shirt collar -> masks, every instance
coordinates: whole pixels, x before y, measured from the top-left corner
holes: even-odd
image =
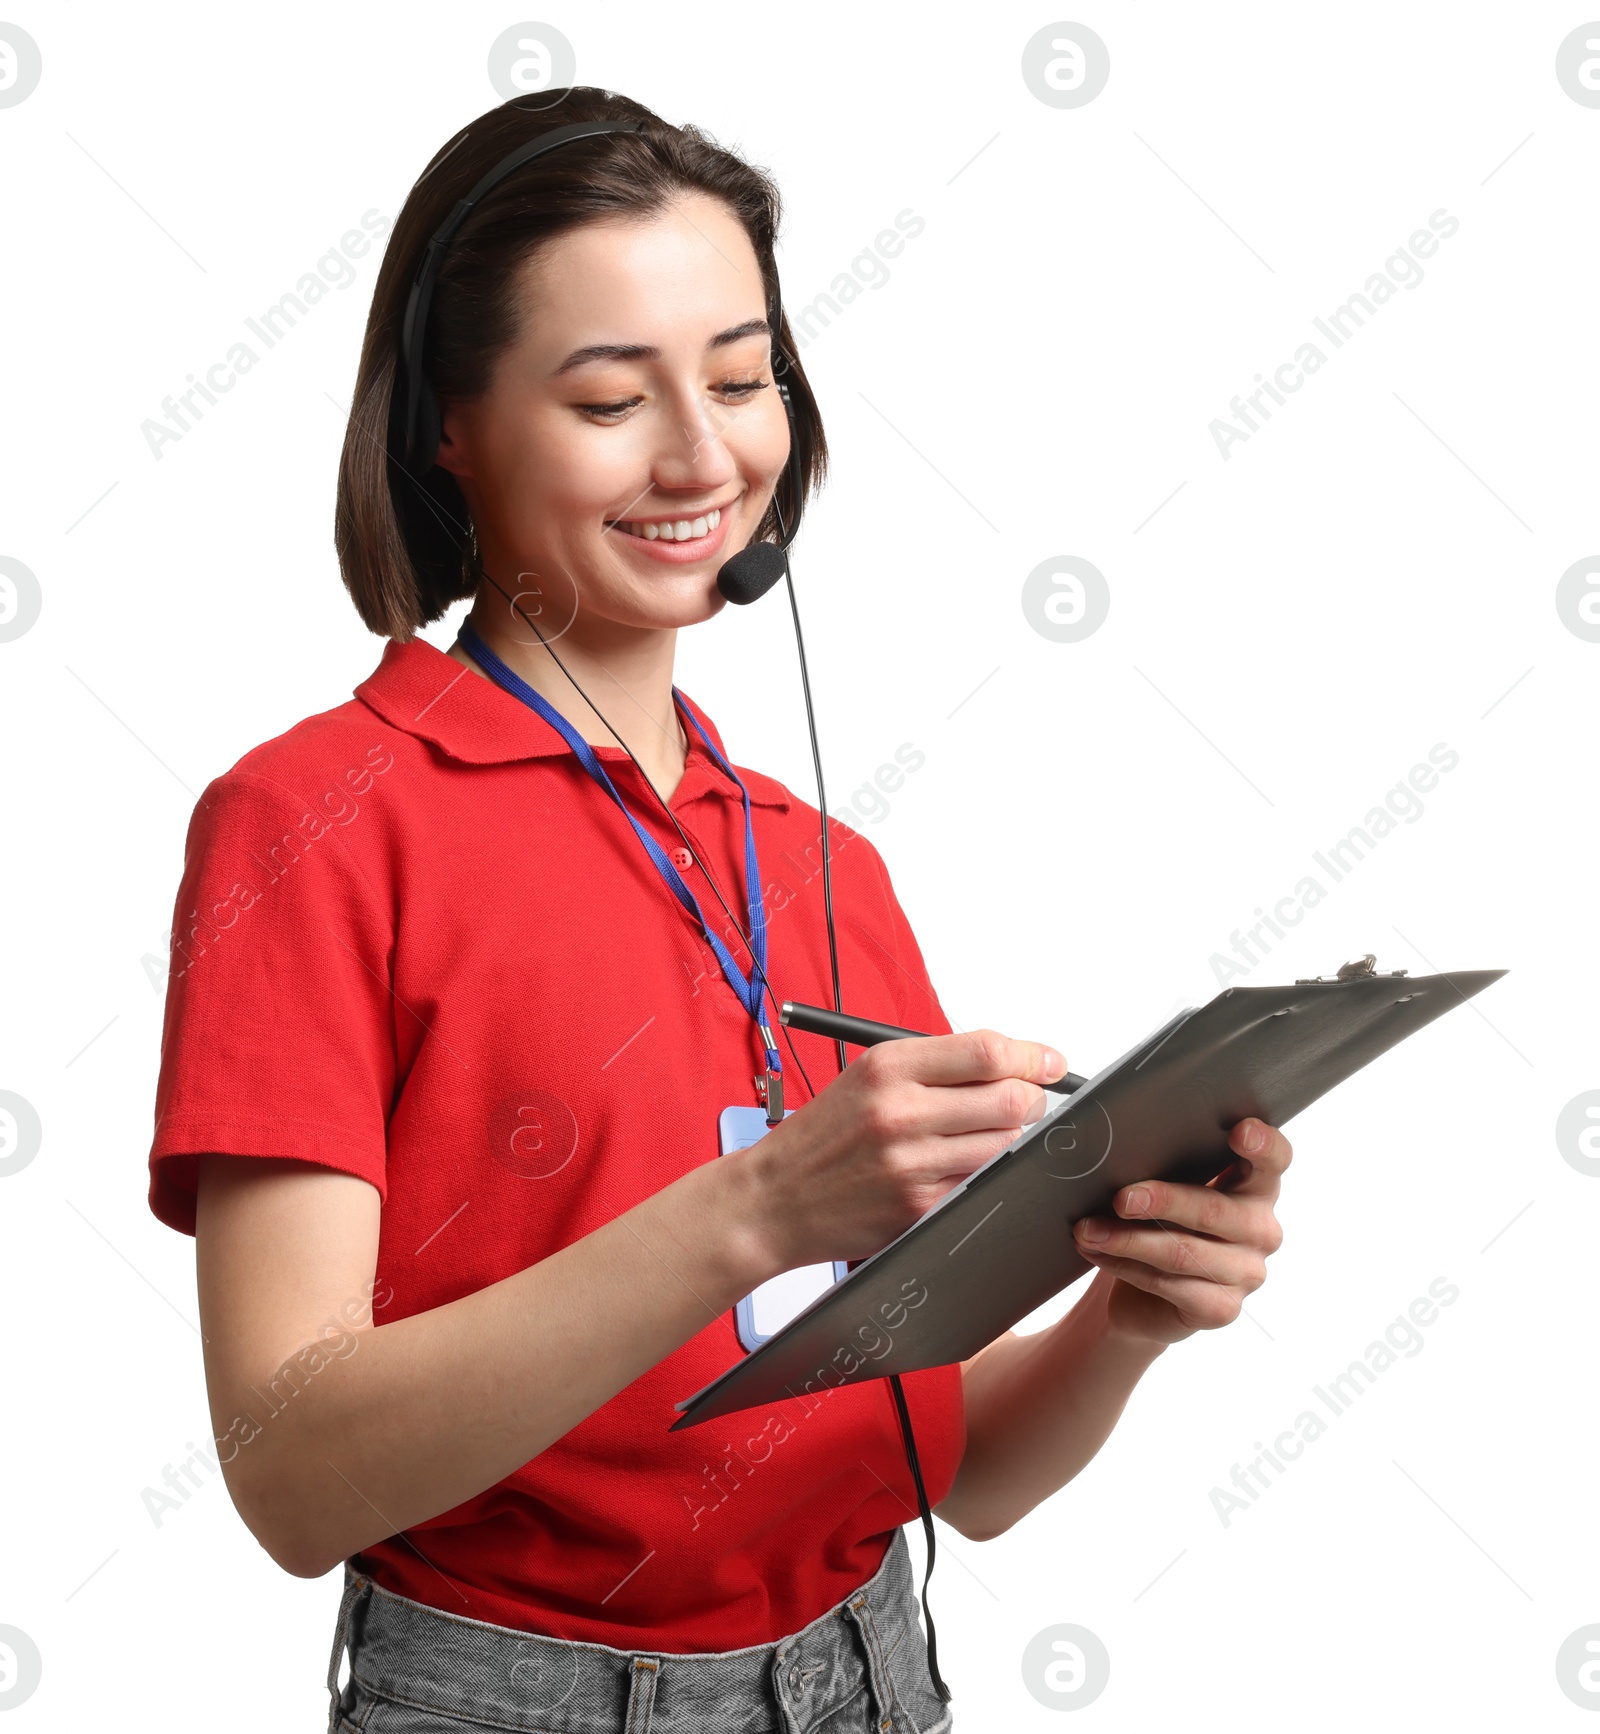
[[[354,695],[393,726],[434,745],[454,759],[471,764],[498,764],[571,752],[558,731],[512,694],[451,658],[427,640],[417,636],[406,642],[388,641],[378,668],[354,689]],[[686,730],[690,748],[683,779],[672,798],[675,805],[708,792],[738,799],[737,788],[711,757],[697,731]],[[782,784],[758,772],[737,766],[752,803],[787,810],[792,799]],[[721,735],[707,713],[680,691],[680,695],[724,757],[728,757]],[[610,771],[612,762],[628,760],[623,748],[597,744],[594,750]]]

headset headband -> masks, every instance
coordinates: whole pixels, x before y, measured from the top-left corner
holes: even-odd
[[[399,349],[404,394],[401,463],[418,480],[434,467],[438,444],[438,414],[424,414],[424,393],[431,395],[423,375],[422,358],[424,336],[437,274],[452,241],[479,200],[509,175],[541,155],[582,139],[607,134],[644,133],[648,123],[642,119],[622,121],[583,121],[556,128],[522,144],[493,167],[461,198],[430,240],[420,259],[411,285],[402,322]],[[778,345],[782,318],[781,299],[775,287],[769,312],[776,374],[786,365]],[[795,455],[793,412],[786,383],[777,385],[791,424],[791,461]]]

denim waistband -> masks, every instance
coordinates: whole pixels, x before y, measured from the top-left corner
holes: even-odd
[[[952,1727],[949,1710],[932,1689],[904,1530],[898,1529],[874,1577],[797,1633],[769,1644],[722,1652],[680,1653],[569,1641],[468,1619],[393,1594],[347,1564],[329,1675],[331,1734],[429,1734],[483,1728],[530,1734],[799,1734],[869,1729],[881,1734],[943,1734]],[[339,1662],[348,1643],[351,1680],[340,1691]]]

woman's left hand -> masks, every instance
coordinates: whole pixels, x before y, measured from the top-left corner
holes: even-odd
[[[1282,1233],[1273,1209],[1293,1149],[1282,1133],[1259,1120],[1247,1117],[1230,1128],[1228,1144],[1240,1159],[1208,1186],[1150,1181],[1123,1188],[1113,1200],[1116,1218],[1089,1217],[1073,1225],[1077,1250],[1100,1269],[1094,1284],[1111,1283],[1106,1299],[1108,1324],[1120,1334],[1164,1345],[1234,1321],[1246,1297],[1265,1281],[1265,1259],[1281,1245]],[[1099,1242],[1087,1237],[1095,1225],[1108,1232]]]

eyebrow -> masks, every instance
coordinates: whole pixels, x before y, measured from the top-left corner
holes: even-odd
[[[655,346],[639,344],[597,344],[573,350],[554,371],[551,378],[596,361],[655,361],[661,358],[661,351]],[[772,333],[770,323],[764,316],[748,320],[714,335],[705,346],[710,350],[731,344],[751,335]]]

